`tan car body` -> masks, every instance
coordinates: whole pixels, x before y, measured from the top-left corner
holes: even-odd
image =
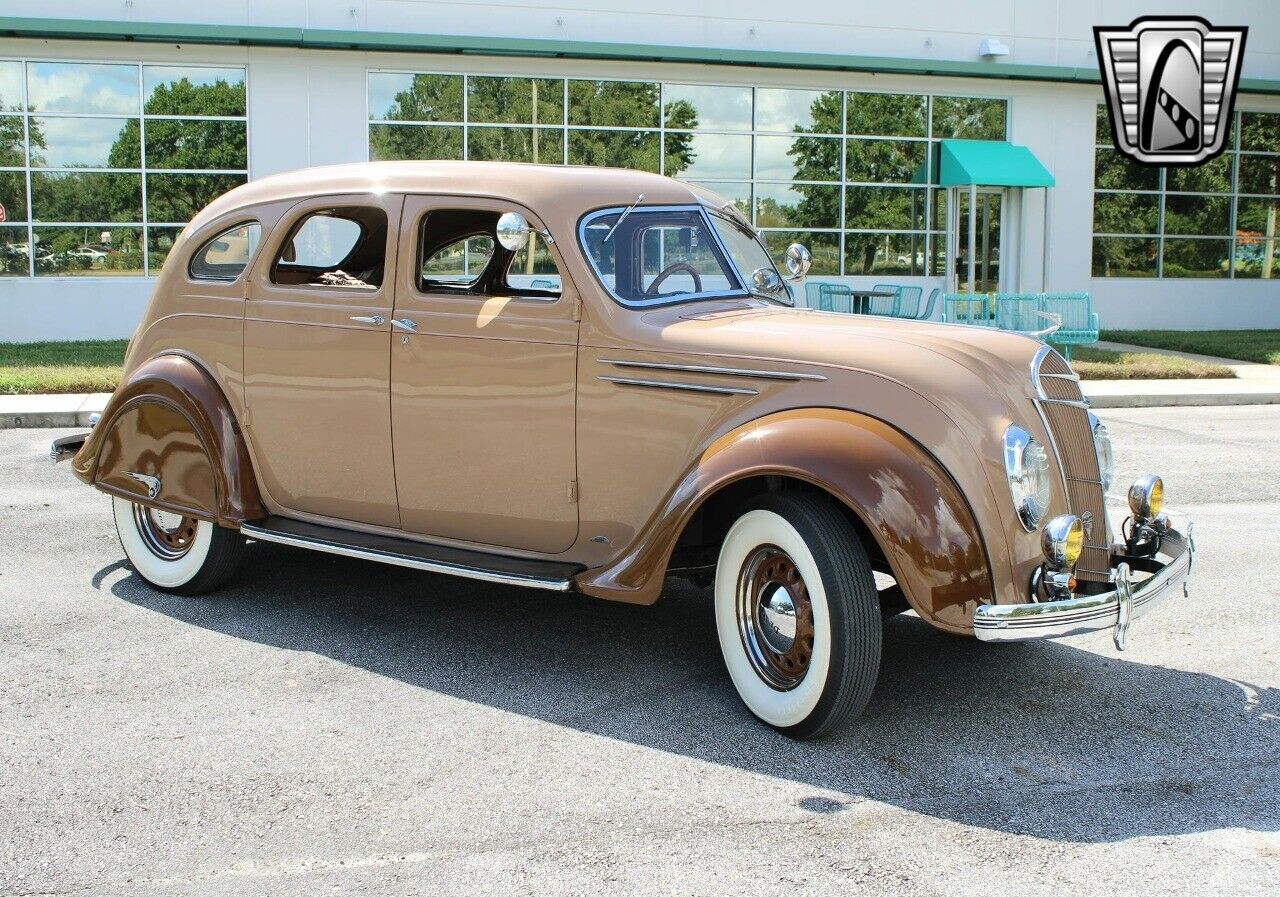
[[[712,544],[722,530],[717,498],[787,478],[831,493],[858,523],[875,563],[895,578],[907,602],[925,619],[949,632],[970,633],[977,605],[1026,602],[1029,579],[1041,560],[1038,534],[1024,530],[1011,502],[1001,449],[1004,430],[1014,422],[1048,447],[1055,445],[1035,402],[1031,365],[1042,345],[1025,337],[981,329],[791,309],[748,298],[729,298],[642,309],[624,307],[607,294],[578,245],[579,221],[592,210],[625,206],[644,193],[644,205],[723,205],[717,196],[664,177],[628,171],[475,163],[373,163],[317,169],[254,181],[214,201],[178,237],[127,354],[125,380],[73,464],[78,477],[109,493],[235,527],[268,514],[514,557],[553,559],[581,566],[572,584],[581,592],[613,600],[650,604],[683,547]],[[565,286],[556,300],[422,294],[415,275],[417,223],[426,208],[439,206],[521,212],[535,228],[547,228]],[[306,211],[351,203],[380,205],[390,220],[383,285],[357,293],[272,284],[268,272],[292,226]],[[216,234],[248,220],[262,224],[262,243],[246,272],[233,283],[196,280],[187,273],[191,253]],[[1068,484],[1058,464],[1049,516],[1068,511]],[[734,389],[724,393],[627,385],[619,378]],[[159,477],[164,485],[155,497],[128,471]],[[415,333],[391,332],[392,317],[412,319]],[[378,327],[352,324],[357,315],[388,319]]]

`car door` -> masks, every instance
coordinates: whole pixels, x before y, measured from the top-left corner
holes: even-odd
[[[294,206],[275,229],[276,237],[251,281],[244,326],[245,396],[260,485],[281,512],[392,527],[399,525],[392,457],[389,388],[390,319],[393,303],[397,228],[403,196],[385,195],[325,196]]]
[[[497,245],[494,227],[501,212],[519,210],[537,227],[533,214],[509,203],[471,198],[407,196],[403,210],[391,356],[391,405],[396,481],[403,529],[434,537],[544,553],[558,553],[570,547],[577,535],[575,407],[577,296],[555,247],[536,237],[520,256]]]

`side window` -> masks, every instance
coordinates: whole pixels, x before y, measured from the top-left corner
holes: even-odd
[[[530,289],[550,294],[559,295],[562,289],[562,277],[559,269],[542,234],[530,233],[525,245],[514,253],[511,263],[507,271],[506,285],[516,289]]]
[[[237,225],[224,231],[205,243],[193,256],[188,269],[193,278],[228,282],[236,280],[245,269],[256,251],[261,235],[261,227],[256,221]]]
[[[431,256],[423,261],[420,274],[422,282],[455,287],[469,287],[475,284],[489,264],[496,244],[492,236],[482,234],[458,240],[433,252]]]
[[[381,285],[384,274],[388,220],[383,209],[368,207],[339,207],[313,212],[297,224],[273,265],[272,278],[273,283],[364,289],[376,289]]]

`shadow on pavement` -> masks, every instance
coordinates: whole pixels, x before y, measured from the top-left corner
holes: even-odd
[[[289,650],[312,652],[426,689],[598,735],[812,786],[822,791],[797,802],[812,813],[838,813],[867,798],[973,826],[1058,840],[1098,842],[1237,827],[1268,831],[1280,828],[1277,736],[1280,732],[1280,693],[1217,677],[1142,664],[1045,641],[995,647],[942,634],[911,616],[888,623],[879,687],[865,715],[840,734],[817,743],[793,743],[752,719],[740,704],[721,665],[708,593],[672,583],[658,605],[645,608],[470,582],[255,542],[234,584],[216,595],[190,598],[155,592],[132,573],[110,585],[114,595],[133,604],[209,630]],[[95,574],[97,587],[119,563]]]

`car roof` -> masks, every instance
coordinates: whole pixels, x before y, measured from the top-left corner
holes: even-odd
[[[466,161],[399,161],[358,163],[309,168],[256,179],[234,189],[215,200],[191,221],[194,230],[208,221],[247,206],[333,194],[394,193],[440,193],[507,200],[528,207],[544,219],[576,220],[587,210],[630,203],[644,193],[644,205],[700,203],[715,208],[723,206],[726,200],[703,188],[656,174],[624,169],[578,166],[537,165],[522,163]]]

